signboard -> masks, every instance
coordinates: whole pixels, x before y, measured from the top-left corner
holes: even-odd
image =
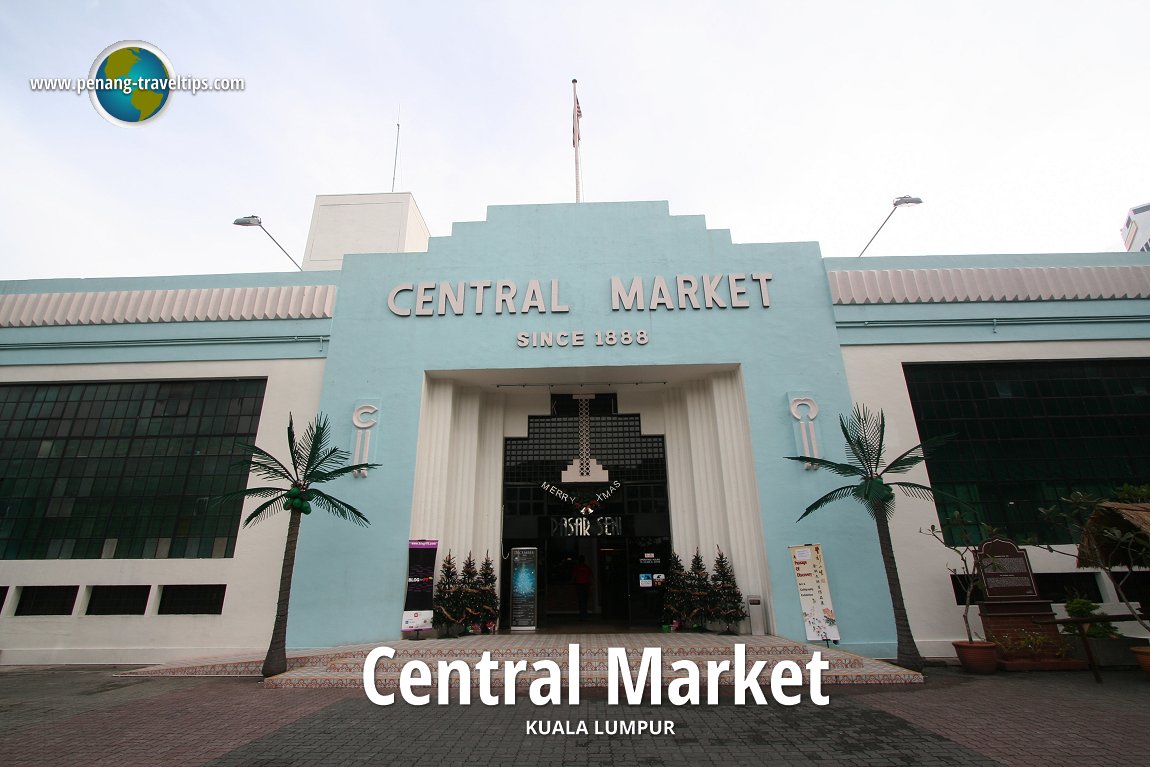
[[[511,589],[510,624],[511,631],[534,630],[537,624],[538,567],[538,549],[534,547],[516,547],[511,550]]]
[[[409,540],[409,556],[407,586],[401,628],[401,632],[412,632],[432,628],[434,571],[437,548],[437,540]]]
[[[985,599],[989,601],[1000,600],[1022,600],[1039,598],[1037,587],[1026,552],[1018,548],[1013,542],[1002,539],[992,539],[981,544],[978,548],[977,564]]]
[[[807,640],[840,640],[840,635],[831,598],[825,564],[819,544],[808,544],[789,547],[796,578],[806,633]]]
[[[401,631],[404,632],[411,632],[431,629],[433,624],[433,610],[416,610],[408,611],[404,610]]]
[[[619,516],[598,516],[594,517],[549,517],[550,533],[551,537],[611,537],[623,535],[623,518]]]

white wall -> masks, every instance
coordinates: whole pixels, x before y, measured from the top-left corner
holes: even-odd
[[[199,656],[266,651],[274,617],[287,523],[286,515],[276,515],[267,521],[239,531],[233,558],[201,559],[0,560],[0,584],[11,587],[0,620],[0,664],[73,663],[152,663]],[[0,369],[0,378],[8,383],[74,381],[267,377],[267,386],[257,434],[257,444],[286,456],[286,423],[290,411],[299,423],[312,419],[318,406],[324,360],[297,360],[80,365],[64,366],[17,366]],[[220,584],[228,584],[222,615],[155,615],[162,584]],[[84,616],[85,588],[94,585],[145,585],[152,586],[146,616]],[[14,616],[19,587],[26,585],[76,585],[81,586],[73,616]],[[244,515],[258,504],[245,505]]]
[[[1147,351],[1145,341],[1093,341],[1089,342],[1058,342],[867,346],[843,347],[843,356],[853,401],[886,412],[888,459],[920,442],[901,364],[912,362],[964,362],[1145,357]],[[928,656],[954,656],[950,641],[965,638],[961,617],[962,607],[955,605],[947,565],[957,565],[957,558],[938,543],[918,532],[939,523],[934,504],[899,495],[891,527],[892,537],[910,623],[921,652]],[[1034,572],[1078,572],[1073,557],[1026,546]],[[1124,613],[1104,575],[1100,579],[1104,596],[1110,600],[1101,609],[1113,613]],[[904,476],[909,481],[929,483],[926,469],[921,466]],[[1125,623],[1121,628],[1128,636],[1141,633],[1135,623]],[[972,608],[972,629],[982,632],[976,608]],[[1074,546],[1062,546],[1060,551],[1073,552]]]

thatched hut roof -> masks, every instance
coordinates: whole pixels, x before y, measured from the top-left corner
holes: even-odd
[[[1150,567],[1150,503],[1127,503],[1112,501],[1103,501],[1096,504],[1093,512],[1086,523],[1082,540],[1078,549],[1078,566],[1083,567],[1096,567],[1102,564],[1125,567]],[[1132,543],[1124,545],[1105,531],[1116,531],[1120,534],[1133,533],[1136,537]]]

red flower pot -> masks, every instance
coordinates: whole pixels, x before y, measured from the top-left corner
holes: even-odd
[[[1139,666],[1145,673],[1150,674],[1150,646],[1139,646],[1131,648],[1137,660]]]
[[[993,642],[971,641],[952,641],[962,667],[970,673],[985,674],[995,673],[998,667],[997,646]]]

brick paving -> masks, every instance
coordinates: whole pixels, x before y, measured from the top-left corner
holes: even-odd
[[[601,691],[585,691],[581,705],[537,708],[524,700],[513,706],[374,706],[356,689],[268,689],[251,678],[121,677],[113,667],[0,667],[0,765],[161,765],[237,767],[290,767],[429,763],[491,765],[814,765],[1025,765],[1146,764],[1150,748],[1150,680],[1137,671],[1108,671],[1101,686],[1087,672],[1017,673],[978,678],[946,667],[928,669],[925,684],[829,687],[830,705],[766,706],[608,706]],[[617,720],[672,720],[674,736],[527,735],[527,721],[540,718],[594,724]]]

